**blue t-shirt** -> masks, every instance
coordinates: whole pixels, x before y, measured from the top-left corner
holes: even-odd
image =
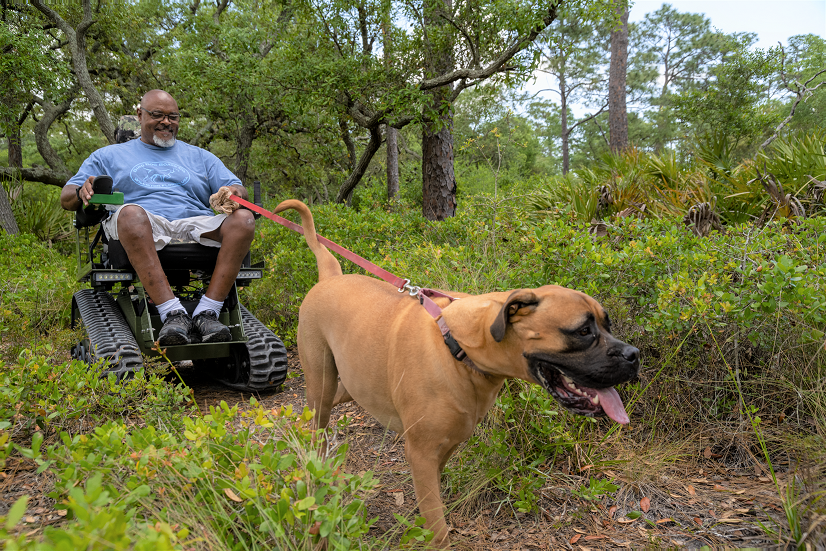
[[[124,202],[138,204],[147,211],[170,220],[177,220],[188,217],[214,214],[209,207],[209,197],[222,186],[241,185],[240,180],[228,170],[215,155],[205,150],[177,140],[171,148],[163,148],[147,144],[139,139],[134,139],[125,143],[110,145],[95,151],[84,161],[79,170],[66,184],[81,186],[89,176],[107,175],[112,177],[114,184],[113,190],[124,193]]]

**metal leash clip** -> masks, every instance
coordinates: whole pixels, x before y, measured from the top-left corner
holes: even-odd
[[[421,287],[410,285],[410,280],[405,278],[405,282],[402,287],[398,288],[398,292],[403,293],[406,289],[411,297],[416,297],[421,289]]]

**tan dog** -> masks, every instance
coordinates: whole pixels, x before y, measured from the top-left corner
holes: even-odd
[[[638,373],[639,350],[611,336],[609,320],[601,305],[585,294],[554,285],[474,296],[461,294],[461,300],[437,299],[451,333],[475,366],[454,359],[436,323],[417,300],[388,283],[360,275],[343,275],[338,261],[317,239],[310,210],[302,202],[291,200],[280,203],[275,212],[293,208],[300,213],[307,243],[317,258],[319,282],[309,291],[300,308],[297,341],[305,378],[308,407],[315,409],[314,426],[325,429],[333,406],[353,399],[385,426],[405,436],[405,454],[410,465],[419,508],[427,520],[426,527],[435,533],[433,544],[445,548],[449,543],[440,491],[440,473],[457,446],[468,438],[493,404],[506,378],[517,378],[541,385],[567,408],[579,414],[594,416],[606,414],[622,424],[629,421],[620,399],[612,386],[630,380]]]

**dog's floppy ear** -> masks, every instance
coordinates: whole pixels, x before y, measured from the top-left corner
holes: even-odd
[[[528,289],[520,289],[512,292],[504,304],[490,328],[490,332],[496,342],[501,342],[505,335],[510,316],[514,315],[519,309],[528,306],[535,306],[539,301],[533,291]]]

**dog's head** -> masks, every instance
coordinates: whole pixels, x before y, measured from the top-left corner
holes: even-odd
[[[609,317],[600,304],[586,294],[559,286],[545,286],[537,289],[522,289],[511,292],[506,298],[493,301],[494,307],[486,308],[489,334],[499,346],[485,347],[489,351],[498,347],[501,353],[490,363],[481,358],[481,363],[500,368],[494,370],[501,375],[521,378],[539,384],[555,397],[564,407],[578,414],[589,416],[607,415],[619,423],[629,423],[628,418],[618,394],[613,386],[630,380],[636,376],[639,368],[639,349],[612,337]]]

